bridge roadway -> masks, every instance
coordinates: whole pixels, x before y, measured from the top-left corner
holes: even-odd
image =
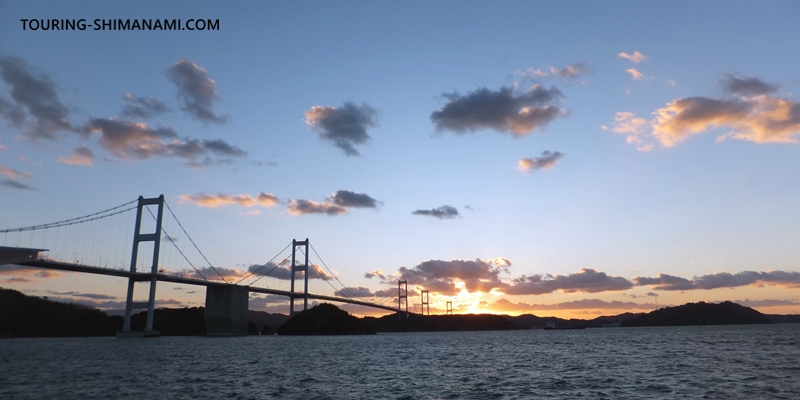
[[[36,260],[16,263],[18,265],[22,265],[31,267],[76,272],[88,273],[129,278],[139,281],[148,281],[152,278],[152,274],[148,273],[141,273],[115,269],[95,267],[85,265],[59,262],[41,259]],[[381,309],[393,312],[398,312],[397,308],[353,299],[331,296],[319,295],[310,293],[306,296],[311,299],[352,304]],[[236,286],[236,285],[220,282],[200,280],[170,275],[160,274],[155,274],[158,281],[201,286]],[[297,298],[304,298],[306,294],[274,289],[262,288],[251,286],[240,286],[248,288],[249,292],[279,295]]]

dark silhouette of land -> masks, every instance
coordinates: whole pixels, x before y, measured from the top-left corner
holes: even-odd
[[[364,319],[353,316],[332,304],[322,303],[297,314],[284,323],[276,332],[280,335],[350,335],[375,334],[375,332]]]
[[[514,316],[481,314],[461,315],[439,315],[425,316],[416,314],[402,315],[392,314],[377,318],[373,317],[357,318],[330,304],[321,304],[298,314],[291,321],[289,316],[249,310],[248,333],[253,334],[345,334],[364,334],[378,332],[413,332],[542,329],[550,322],[558,328],[586,327],[591,328],[618,326],[665,326],[787,323],[800,323],[800,315],[766,315],[750,308],[730,302],[716,304],[699,302],[675,307],[667,307],[645,314],[626,313],[613,316],[603,316],[589,320],[540,317],[529,314]],[[0,337],[46,337],[113,336],[122,328],[123,317],[118,315],[110,316],[99,310],[76,304],[56,302],[33,296],[27,296],[17,291],[0,288]],[[201,336],[206,334],[204,307],[176,309],[156,309],[154,315],[154,325],[163,336]],[[132,330],[141,330],[145,327],[146,311],[132,315]]]
[[[702,325],[772,324],[768,316],[748,307],[727,301],[718,304],[701,302],[695,303],[689,303],[679,306],[662,308],[641,316],[621,322],[621,326],[627,327],[642,326],[679,326]]]

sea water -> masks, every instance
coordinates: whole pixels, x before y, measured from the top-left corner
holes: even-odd
[[[393,333],[368,336],[310,337],[253,336],[232,338],[168,337],[149,339],[78,338],[0,339],[0,399],[425,399],[533,399],[542,398],[639,399],[650,398],[771,399],[800,399],[800,324],[779,325],[634,328],[609,328],[580,330],[407,333]]]

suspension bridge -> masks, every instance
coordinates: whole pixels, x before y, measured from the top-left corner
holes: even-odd
[[[150,337],[160,335],[153,325],[157,282],[206,287],[205,310],[207,334],[213,336],[243,335],[247,333],[247,312],[251,293],[288,297],[290,315],[307,308],[310,299],[349,304],[408,314],[408,294],[407,281],[400,281],[389,288],[372,293],[366,298],[361,297],[343,283],[321,258],[308,239],[294,240],[264,264],[252,265],[245,271],[214,266],[197,246],[162,196],[155,198],[140,198],[118,206],[79,217],[45,224],[1,230],[0,265],[14,264],[23,267],[103,275],[127,279],[124,326],[117,337]],[[131,331],[132,311],[147,309],[147,321],[143,332]],[[321,263],[310,263],[310,251]],[[317,287],[309,289],[309,281],[317,283]]]

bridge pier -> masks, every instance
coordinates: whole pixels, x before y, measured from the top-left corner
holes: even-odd
[[[247,287],[236,286],[232,285],[208,285],[206,289],[205,318],[207,336],[232,336],[247,335],[248,314],[249,302],[249,291]]]

